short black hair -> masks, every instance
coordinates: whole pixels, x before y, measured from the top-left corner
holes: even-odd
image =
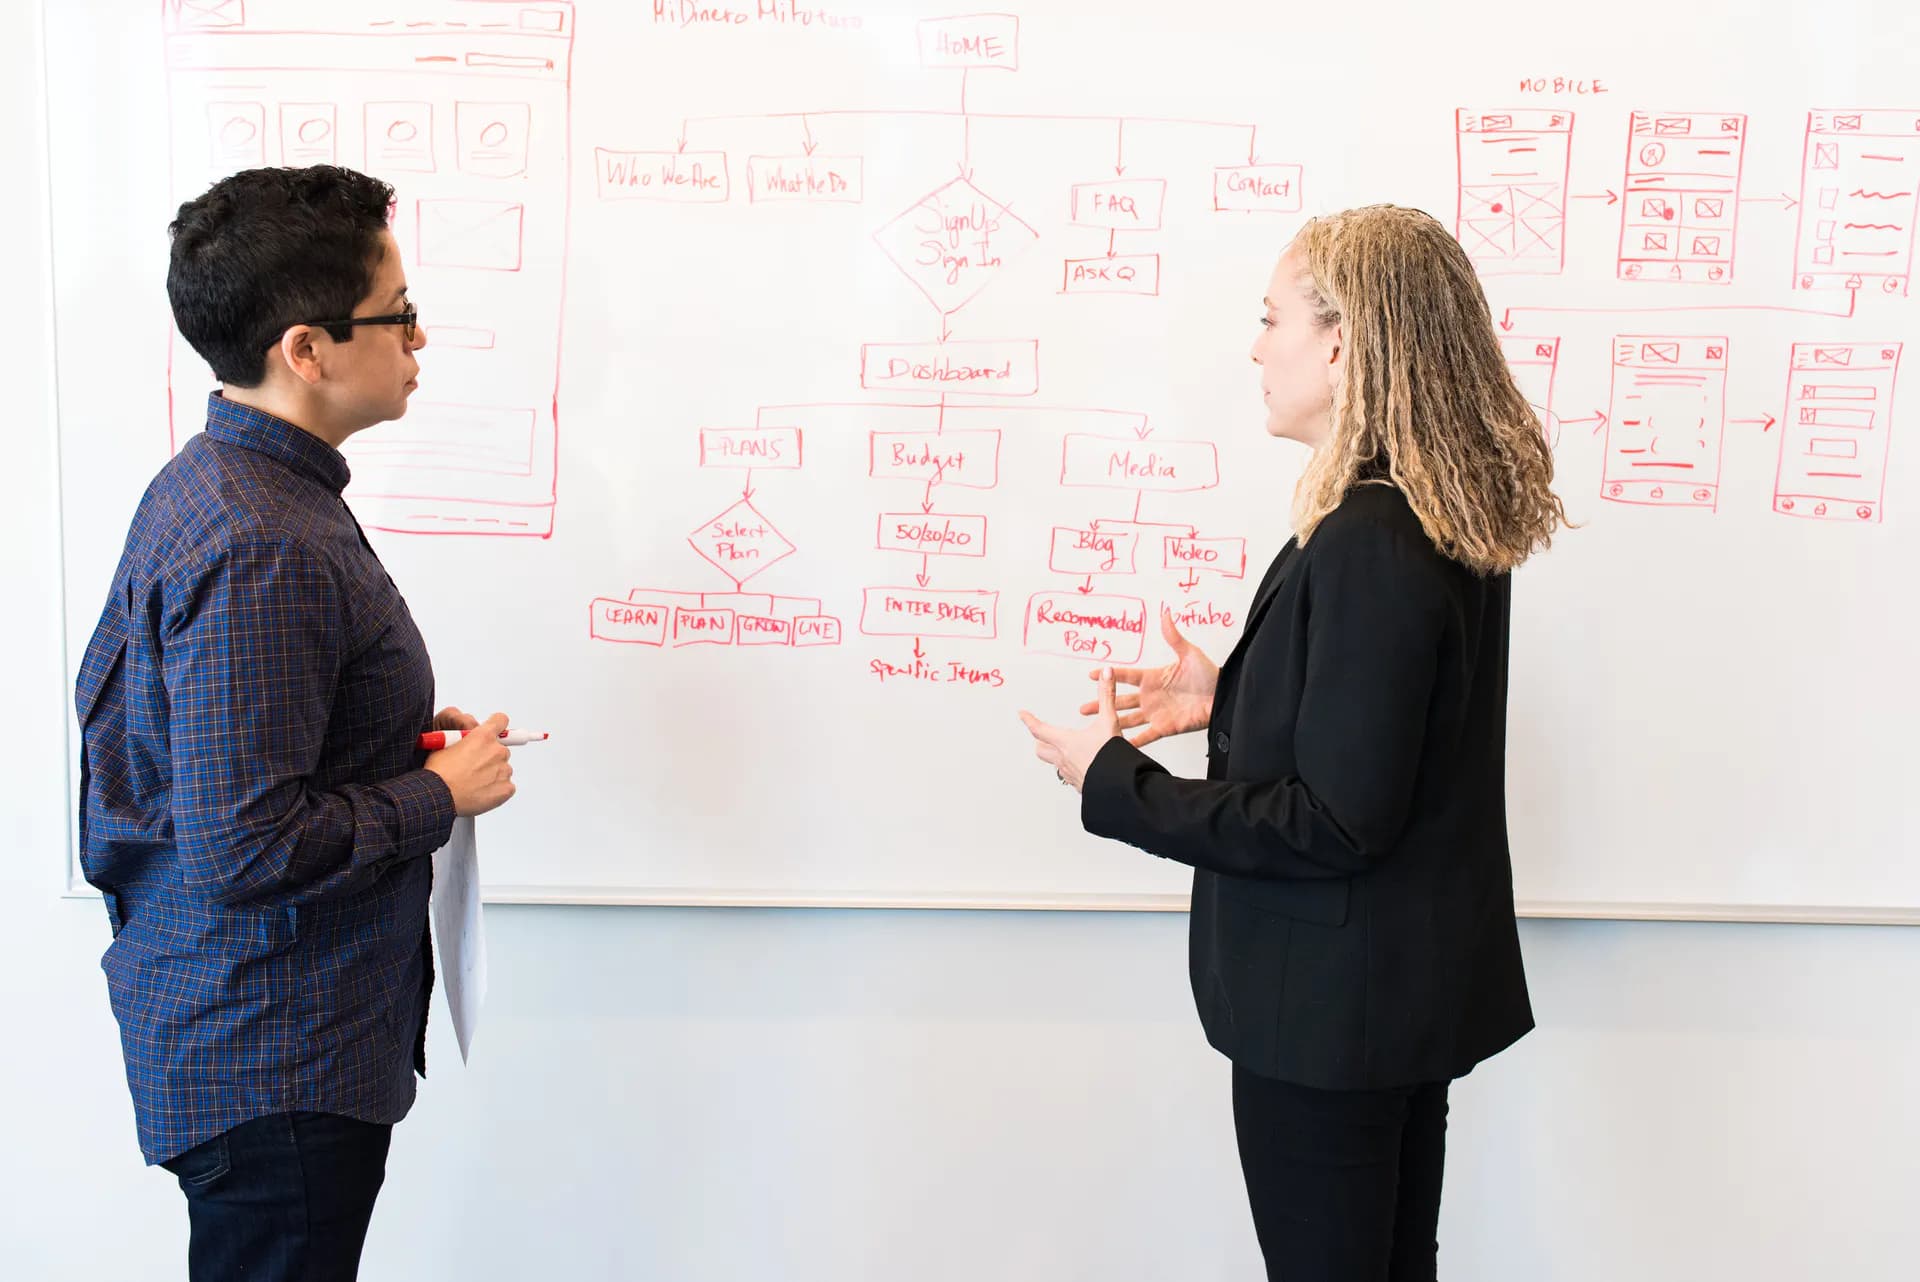
[[[257,387],[265,378],[267,352],[288,326],[350,316],[370,289],[395,199],[391,185],[345,167],[318,165],[309,167],[248,169],[223,179],[199,197],[182,205],[169,228],[171,255],[166,287],[176,326],[221,382],[239,387]]]

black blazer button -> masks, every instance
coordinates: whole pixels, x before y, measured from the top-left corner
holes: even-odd
[[[1230,738],[1226,732],[1215,732],[1213,738],[1215,750],[1221,754],[1227,754],[1230,748]]]

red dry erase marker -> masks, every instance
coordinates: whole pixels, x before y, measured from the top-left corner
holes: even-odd
[[[418,737],[418,748],[427,751],[437,751],[451,746],[469,733],[457,730],[425,732]],[[504,745],[512,747],[548,740],[549,736],[547,732],[535,732],[509,729],[500,733],[499,739]]]

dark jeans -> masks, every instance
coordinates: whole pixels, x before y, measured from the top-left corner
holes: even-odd
[[[191,1282],[353,1282],[375,1200],[383,1182],[392,1128],[328,1114],[297,1112],[255,1118],[162,1164],[177,1177],[187,1198],[190,1217],[189,1269]]]
[[[1443,1174],[1448,1082],[1376,1091],[1321,1091],[1259,1077],[1234,1067],[1233,1096],[1237,1141],[1257,1234],[1271,1282],[1435,1282],[1437,1266],[1437,1227]]]

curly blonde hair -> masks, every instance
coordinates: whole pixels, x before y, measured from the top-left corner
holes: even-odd
[[[1293,246],[1304,270],[1300,283],[1321,326],[1344,325],[1345,372],[1334,396],[1332,430],[1309,463],[1294,492],[1294,528],[1301,545],[1358,482],[1386,479],[1402,491],[1432,542],[1447,556],[1485,575],[1512,570],[1536,550],[1548,547],[1556,526],[1569,524],[1561,501],[1551,488],[1554,460],[1539,417],[1519,391],[1497,339],[1481,284],[1459,242],[1428,214],[1390,205],[1375,205],[1313,219],[1299,231]]]

